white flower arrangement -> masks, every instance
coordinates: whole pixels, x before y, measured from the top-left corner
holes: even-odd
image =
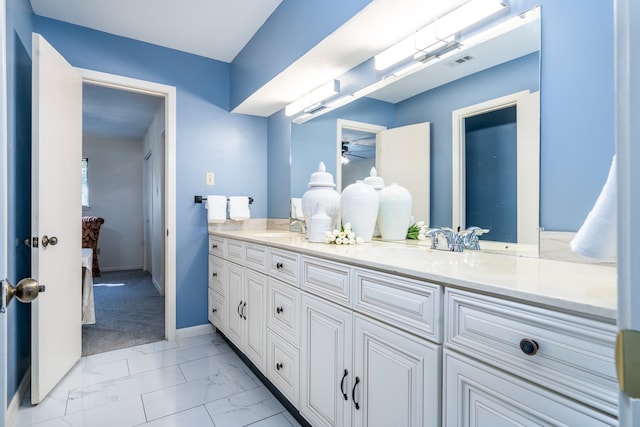
[[[360,237],[356,237],[354,232],[351,229],[351,224],[347,223],[342,226],[341,230],[334,229],[333,231],[325,231],[325,243],[341,245],[358,244],[364,243],[364,240]]]
[[[424,221],[419,221],[411,225],[408,229],[406,238],[414,240],[427,240],[426,233],[429,229],[429,225],[425,225]]]

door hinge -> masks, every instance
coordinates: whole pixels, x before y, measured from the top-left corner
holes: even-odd
[[[34,248],[38,248],[39,246],[39,238],[37,237],[33,237],[32,239],[32,243],[31,247]]]
[[[640,398],[640,331],[632,330],[619,330],[616,341],[615,358],[618,381],[620,389],[626,394],[632,398]]]

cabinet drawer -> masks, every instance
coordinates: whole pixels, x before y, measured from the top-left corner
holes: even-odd
[[[221,237],[213,236],[209,235],[209,246],[208,250],[210,254],[218,256],[223,258],[226,256],[225,245],[225,239]]]
[[[268,254],[269,262],[269,269],[268,273],[270,276],[275,277],[294,286],[299,287],[298,279],[299,263],[299,255],[297,254],[285,251],[269,248]]]
[[[224,260],[216,256],[209,255],[209,264],[208,268],[209,278],[209,288],[212,289],[222,296],[226,295],[223,278],[224,276]]]
[[[442,425],[446,427],[463,427],[526,426],[530,427],[545,426],[572,426],[589,427],[618,425],[617,419],[573,400],[466,357],[445,351],[443,359],[445,377],[443,383],[444,412]]]
[[[345,265],[315,258],[305,257],[301,257],[301,285],[302,289],[340,304],[350,307],[351,303],[350,286],[351,268]]]
[[[354,290],[353,305],[355,310],[391,324],[406,331],[439,343],[441,342],[441,316],[442,290],[440,286],[430,283],[362,269],[354,269]]]
[[[231,261],[242,265],[244,262],[244,243],[240,241],[232,240],[227,239],[225,247],[226,254],[225,258]]]
[[[267,332],[267,363],[266,376],[291,403],[298,409],[299,403],[299,351],[272,331]]]
[[[208,289],[208,320],[219,330],[223,333],[226,333],[225,310],[224,297],[218,294],[211,289]]]
[[[523,304],[457,290],[447,289],[445,311],[447,327],[445,338],[447,347],[489,363],[598,409],[613,415],[617,414],[618,393],[614,361],[615,325],[609,324]],[[529,343],[529,349],[538,348],[536,354],[528,355],[520,347],[524,339]]]
[[[269,278],[268,283],[267,306],[267,326],[296,347],[299,345],[300,319],[299,320],[301,294],[299,289],[294,288],[275,279]]]
[[[248,243],[244,243],[244,265],[247,267],[265,274],[267,273],[267,248],[264,246]]]

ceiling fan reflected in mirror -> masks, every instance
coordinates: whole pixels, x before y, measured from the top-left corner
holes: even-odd
[[[362,159],[366,159],[375,157],[375,146],[366,144],[359,144],[354,142],[346,141],[342,141],[342,150],[341,163],[346,166],[350,161],[354,161]]]

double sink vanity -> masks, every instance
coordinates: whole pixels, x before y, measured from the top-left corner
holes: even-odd
[[[377,241],[347,246],[307,242],[302,234],[268,229],[223,230],[209,228],[209,320],[266,377],[311,426],[455,426],[560,425],[588,426],[617,425],[618,389],[615,376],[614,349],[616,330],[616,269],[612,267],[486,253],[481,251],[449,252],[415,244]]]

